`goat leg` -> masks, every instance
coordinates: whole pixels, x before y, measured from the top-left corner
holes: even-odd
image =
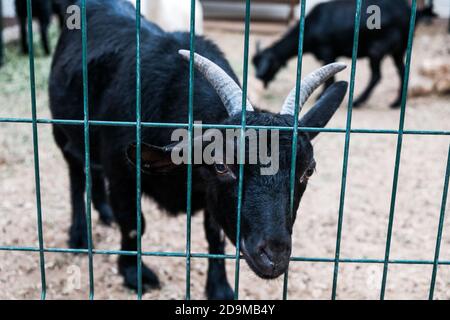
[[[208,271],[206,289],[206,295],[209,300],[233,300],[234,295],[227,279],[225,267],[225,261],[222,259],[214,259],[208,258]],[[219,226],[218,226],[209,212],[205,209],[204,222],[204,227],[209,247],[209,254],[224,254],[225,244],[225,239]]]
[[[354,107],[358,107],[362,105],[364,102],[368,100],[377,84],[378,84],[381,78],[381,59],[379,58],[374,58],[372,57],[370,61],[371,68],[372,74],[371,79],[367,87],[361,95],[353,104]]]
[[[29,51],[28,45],[27,36],[26,18],[22,17],[20,17],[20,27],[21,45],[22,53],[25,55],[27,55]]]
[[[72,207],[72,222],[69,234],[69,247],[76,249],[84,249],[88,248],[87,225],[85,211],[85,203],[84,199],[85,185],[85,174],[83,168],[83,164],[76,159],[74,159],[69,155],[65,156],[69,169],[70,183]]]
[[[405,71],[404,56],[403,52],[392,55],[401,81],[399,82],[401,83],[398,96],[396,100],[391,104],[391,108],[397,108],[401,106],[402,96],[404,83],[405,79],[404,80],[405,75]]]
[[[49,22],[45,21],[41,21],[40,23],[40,27],[41,39],[44,51],[46,55],[50,55],[51,52],[50,47],[48,36],[48,32]]]
[[[67,147],[68,143],[68,139],[64,132],[59,127],[55,126],[53,129],[53,135],[58,146],[61,150],[68,165],[69,173],[72,211],[72,219],[71,226],[69,230],[69,239],[68,244],[70,248],[77,249],[86,249],[88,246],[87,231],[87,226],[85,212],[85,202],[84,198],[85,188],[85,177],[83,161],[81,161],[73,155]]]
[[[115,218],[120,228],[121,234],[121,251],[137,251],[137,238],[136,195],[136,182],[132,180],[124,180],[125,179],[109,179],[110,185],[111,204]],[[124,277],[124,285],[129,288],[134,290],[138,290],[138,279],[137,256],[133,255],[120,255],[118,262],[119,273]],[[142,275],[142,287],[143,291],[154,288],[160,288],[160,283],[156,274],[149,268],[142,263],[141,267]],[[145,231],[145,220],[142,214],[142,235]]]
[[[92,169],[92,198],[94,207],[99,213],[99,217],[101,222],[109,227],[113,221],[113,215],[112,210],[109,204],[109,200],[107,195],[105,183],[105,178],[102,169]]]

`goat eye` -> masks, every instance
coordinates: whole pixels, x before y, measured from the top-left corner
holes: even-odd
[[[300,179],[300,183],[304,183],[308,181],[311,178],[315,171],[315,168],[309,168],[309,170],[308,168]]]
[[[315,171],[315,169],[313,168],[311,168],[307,170],[305,174],[306,178],[311,178]]]
[[[227,165],[220,163],[218,163],[214,165],[216,171],[219,175],[223,175],[227,173],[228,173],[229,170]]]

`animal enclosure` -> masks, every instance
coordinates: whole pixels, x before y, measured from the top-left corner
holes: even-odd
[[[140,103],[141,85],[140,19],[136,19],[136,71],[137,76],[136,91],[136,122],[111,122],[93,121],[89,120],[87,52],[86,11],[85,0],[83,0],[81,9],[82,15],[82,37],[83,51],[79,53],[83,56],[84,120],[65,121],[38,117],[37,107],[34,47],[30,45],[29,65],[31,104],[32,118],[7,117],[0,117],[0,122],[13,125],[31,124],[32,128],[33,161],[35,178],[36,216],[36,230],[39,246],[4,245],[0,242],[0,252],[4,253],[5,260],[11,253],[37,254],[39,261],[41,298],[46,299],[49,275],[46,265],[46,260],[49,255],[79,254],[78,259],[85,259],[87,263],[89,292],[89,298],[96,299],[95,285],[96,281],[95,263],[97,259],[106,259],[110,256],[127,255],[138,256],[138,269],[143,259],[177,259],[183,262],[185,273],[185,299],[191,299],[191,289],[193,285],[191,278],[191,269],[196,260],[215,259],[223,259],[234,263],[234,278],[235,298],[239,300],[241,277],[241,256],[238,240],[235,253],[223,255],[212,255],[192,250],[192,217],[191,200],[192,167],[188,172],[188,191],[186,197],[185,243],[184,250],[175,251],[155,250],[145,250],[142,242],[140,213],[142,205],[138,200],[137,208],[138,230],[137,228],[138,251],[126,252],[109,248],[94,249],[95,235],[92,231],[91,198],[90,129],[95,126],[126,126],[136,128],[137,152],[140,153],[141,143],[141,128],[146,127],[158,128],[169,127],[189,128],[191,144],[193,131],[197,125],[193,120],[194,88],[193,84],[196,73],[194,68],[195,36],[195,22],[191,20],[191,56],[190,63],[189,122],[177,124],[161,123],[146,123],[141,121],[141,107]],[[350,92],[347,103],[346,124],[344,129],[335,127],[323,129],[299,127],[298,121],[293,127],[272,129],[290,130],[295,138],[301,132],[322,132],[343,137],[342,161],[340,165],[342,169],[339,188],[339,200],[337,226],[333,257],[329,258],[319,255],[302,256],[292,255],[291,260],[291,268],[295,265],[318,263],[329,265],[332,282],[331,299],[337,298],[339,279],[343,266],[352,264],[381,266],[382,270],[378,298],[385,299],[389,273],[392,268],[398,266],[431,266],[428,285],[428,298],[433,299],[439,267],[450,265],[450,260],[440,258],[442,237],[444,230],[446,208],[450,174],[450,147],[446,156],[445,173],[442,177],[443,189],[439,196],[440,209],[437,225],[432,259],[409,257],[398,259],[391,259],[391,248],[397,201],[404,141],[410,137],[446,138],[450,135],[450,131],[432,128],[409,130],[404,128],[407,111],[408,82],[412,57],[416,10],[416,0],[412,4],[405,75],[406,79],[404,86],[398,125],[397,129],[373,128],[356,128],[352,127],[353,111],[353,98],[356,84],[357,54],[359,39],[359,28],[354,28],[353,56],[350,75]],[[65,125],[84,127],[87,192],[86,191],[86,209],[89,245],[87,250],[68,249],[46,246],[43,218],[45,212],[42,205],[40,160],[39,131],[40,127],[55,123]],[[346,214],[346,203],[348,168],[350,160],[351,141],[368,137],[395,136],[395,157],[392,167],[392,182],[389,202],[387,205],[389,213],[386,226],[387,232],[384,241],[384,257],[380,259],[354,257],[343,258],[341,252]],[[246,14],[244,36],[244,52],[240,54],[242,67],[244,95],[242,101],[246,101],[248,86],[250,38],[251,33],[250,12],[251,0],[246,0]],[[303,54],[302,47],[305,17],[305,0],[300,6],[300,33],[296,75],[297,105],[295,119],[298,119],[299,96],[303,63]],[[289,299],[289,286],[294,275],[292,271],[284,276],[281,299]],[[31,0],[27,0],[28,17],[28,43],[33,44]],[[246,125],[246,112],[242,111],[242,126],[229,126],[230,129],[271,129],[266,127],[252,127]],[[355,0],[357,5],[354,24],[359,26],[361,17],[362,0]],[[141,165],[138,160],[136,171],[137,181],[136,189],[139,195],[141,188]],[[242,203],[243,168],[241,165],[239,179],[239,203]],[[139,280],[137,298],[142,299],[142,284]],[[240,229],[240,205],[236,213],[238,220],[237,229]],[[137,0],[136,17],[139,17],[140,5],[141,1]],[[195,16],[195,1],[192,1],[191,16]],[[291,181],[296,179],[295,168],[291,173]],[[297,157],[294,147],[292,157]]]

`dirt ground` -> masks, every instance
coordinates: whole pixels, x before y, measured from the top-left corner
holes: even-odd
[[[341,258],[383,259],[384,255],[397,139],[397,135],[352,134],[342,237]],[[447,152],[450,140],[449,136],[405,135],[403,145],[392,242],[391,259],[433,260],[442,195]],[[31,124],[0,124],[0,246],[37,247],[36,211],[32,135]],[[334,258],[345,135],[324,133],[314,142],[317,162],[317,171],[303,199],[294,231],[294,256],[322,258]],[[65,163],[52,138],[50,125],[39,125],[39,142],[44,240],[46,248],[66,248],[70,217],[68,179]],[[45,256],[48,291],[47,299],[88,299],[88,256],[48,252]],[[0,251],[0,299],[38,299],[40,295],[39,257],[37,253]],[[17,57],[17,43],[7,46],[8,64],[0,70],[0,117],[30,117],[30,99],[28,79],[28,59]],[[366,106],[353,112],[352,128],[398,129],[399,110],[392,110],[387,106],[396,98],[399,82],[392,60],[388,59],[383,63],[383,80]],[[149,200],[144,199],[145,219],[153,221],[143,239],[143,251],[183,252],[185,248],[186,217],[169,218]],[[325,263],[293,262],[290,267],[289,284],[289,299],[330,299],[334,264]],[[341,263],[337,291],[339,299],[377,299],[379,295],[383,264]],[[389,266],[386,299],[427,299],[430,285],[432,265],[402,265]],[[405,128],[424,130],[450,130],[450,96],[408,99]],[[143,260],[156,271],[162,283],[162,289],[145,294],[144,299],[183,299],[185,292],[185,260],[181,258],[147,258]],[[254,70],[250,68],[249,95],[254,104],[276,112],[295,83],[296,61],[291,61],[267,92],[253,76]],[[135,294],[124,288],[116,267],[116,256],[97,255],[94,259],[95,299],[135,299]],[[415,39],[412,69],[413,78],[424,58],[439,54],[450,56],[450,35],[446,34],[445,22],[419,27]],[[206,35],[216,41],[226,54],[238,74],[242,75],[243,29],[206,24]],[[240,297],[244,299],[281,299],[283,280],[267,281],[257,278],[242,260],[240,280]],[[42,56],[39,48],[36,62],[38,118],[49,118],[47,91],[47,81],[50,59]],[[94,244],[97,249],[119,249],[119,232],[117,226],[107,228],[99,224],[97,216],[93,211],[93,228]],[[207,265],[206,259],[192,259],[191,290],[193,299],[203,299]],[[207,252],[202,225],[202,215],[198,214],[192,220],[192,253]],[[439,267],[435,295],[436,299],[450,299],[450,265]],[[251,38],[251,55],[257,38],[266,47],[279,36],[283,29],[276,33],[256,28]],[[441,260],[450,261],[450,218],[447,213],[441,247]],[[362,91],[369,77],[367,60],[360,60],[357,67],[356,94]],[[329,127],[345,128],[348,107],[344,103]],[[305,54],[303,66],[304,75],[320,65],[311,56]],[[230,283],[234,283],[234,260],[229,260],[227,266]],[[348,70],[338,78],[350,79]],[[227,252],[234,255],[234,246],[228,245]]]

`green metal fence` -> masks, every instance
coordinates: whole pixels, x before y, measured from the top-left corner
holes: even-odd
[[[142,299],[142,256],[186,258],[186,299],[190,299],[191,258],[208,259],[227,259],[235,260],[235,298],[239,299],[240,253],[240,220],[243,188],[244,166],[240,163],[239,172],[239,179],[237,217],[237,232],[236,251],[234,255],[217,255],[191,252],[191,219],[192,165],[188,166],[188,181],[186,211],[186,228],[187,232],[185,252],[152,252],[142,251],[141,240],[142,236],[141,201],[137,200],[137,251],[103,250],[93,250],[91,214],[91,187],[89,135],[91,126],[127,126],[136,128],[137,154],[141,153],[141,128],[147,127],[188,128],[191,147],[193,142],[193,129],[199,126],[203,128],[241,129],[241,142],[245,140],[245,129],[271,129],[292,131],[293,136],[292,159],[295,160],[297,156],[296,144],[299,132],[325,132],[337,134],[345,134],[345,140],[337,231],[337,235],[334,258],[311,257],[291,257],[291,262],[317,262],[334,264],[331,298],[336,299],[340,263],[373,264],[383,264],[383,272],[380,295],[380,299],[384,299],[389,268],[391,264],[412,265],[429,265],[433,266],[430,278],[429,299],[433,299],[437,274],[439,265],[450,265],[450,261],[439,259],[441,241],[443,230],[450,176],[450,144],[449,146],[438,230],[436,240],[434,260],[390,260],[390,252],[403,139],[404,135],[450,136],[450,131],[422,130],[404,130],[408,86],[417,6],[416,0],[412,0],[412,7],[406,61],[405,77],[398,130],[364,129],[352,127],[352,110],[359,38],[359,27],[361,19],[362,0],[356,0],[356,9],[354,23],[354,38],[346,128],[300,128],[298,120],[303,50],[303,37],[305,25],[305,9],[306,1],[302,1],[300,7],[300,30],[297,68],[295,122],[294,127],[277,127],[247,126],[246,121],[246,111],[245,104],[247,93],[248,65],[251,0],[246,0],[245,29],[243,60],[243,108],[241,125],[202,125],[194,124],[193,106],[194,102],[194,84],[195,20],[191,18],[190,47],[191,51],[189,85],[189,110],[188,123],[150,123],[142,122],[141,115],[140,15],[141,1],[137,0],[136,13],[136,121],[132,122],[93,121],[89,120],[87,51],[86,0],[81,0],[82,42],[83,92],[84,98],[84,120],[37,119],[36,110],[36,96],[35,83],[31,0],[27,0],[28,18],[28,40],[30,44],[29,64],[30,70],[31,118],[0,118],[0,122],[9,123],[32,123],[36,196],[37,231],[39,243],[39,247],[0,246],[0,251],[39,252],[41,283],[41,298],[46,299],[46,282],[45,253],[75,253],[87,255],[89,269],[89,298],[94,299],[94,283],[93,260],[94,255],[122,255],[137,256],[138,266],[138,299]],[[350,142],[352,134],[368,134],[397,135],[397,145],[390,208],[384,259],[341,258],[340,255]],[[56,124],[84,126],[86,189],[86,211],[88,238],[88,249],[81,249],[50,248],[45,246],[43,238],[42,215],[39,163],[38,128],[42,124]],[[136,191],[141,194],[141,169],[140,156],[136,156],[137,165],[136,172],[137,180]],[[292,161],[291,176],[291,211],[294,207],[293,200],[295,176],[295,161]],[[288,298],[289,276],[287,272],[284,277],[283,300]],[[191,17],[195,17],[195,1],[191,0]],[[241,157],[244,151],[244,143],[241,144]],[[191,149],[187,158],[192,159]]]

